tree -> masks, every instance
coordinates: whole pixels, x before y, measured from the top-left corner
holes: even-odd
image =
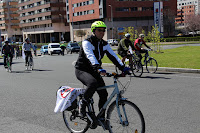
[[[75,34],[77,37],[81,37],[81,41],[82,41],[82,37],[86,35],[86,31],[84,30],[77,30],[75,33]]]
[[[200,30],[200,15],[188,15],[190,16],[186,16],[185,19],[185,28],[187,32],[191,32],[195,33]],[[193,35],[194,37],[194,34]]]
[[[172,10],[168,8],[164,8],[163,14],[163,18],[164,32],[167,33],[163,36],[169,36],[167,37],[174,35],[175,28],[175,24],[174,21],[175,23],[175,19],[177,12],[174,10]]]
[[[162,40],[161,36],[163,35],[158,31],[158,27],[156,24],[155,28],[153,25],[152,27],[152,31],[148,33],[148,39],[150,39],[150,43],[151,42],[153,46],[153,50],[156,52],[160,53],[161,51],[161,43],[160,43]]]

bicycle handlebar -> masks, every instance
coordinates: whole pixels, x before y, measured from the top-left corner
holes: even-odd
[[[118,74],[114,72],[110,73],[106,73],[107,78],[108,77],[112,77],[113,76],[115,78],[122,77],[126,77],[126,75],[131,75],[127,73],[123,73],[123,72],[120,74]]]

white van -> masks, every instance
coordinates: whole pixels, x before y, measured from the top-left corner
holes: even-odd
[[[61,50],[60,45],[59,43],[49,43],[48,46],[48,53],[49,55],[56,54],[60,55],[61,54]]]
[[[112,46],[118,46],[118,40],[116,39],[109,39],[107,40],[108,44],[110,44]]]

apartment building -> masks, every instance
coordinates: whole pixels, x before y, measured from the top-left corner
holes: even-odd
[[[190,15],[195,15],[195,10],[196,12],[195,7],[197,6],[193,5],[190,5],[186,6],[182,6],[180,10],[179,8],[177,11],[177,17],[175,19],[176,22],[175,23],[179,26],[184,26],[185,20],[186,17]]]
[[[19,14],[17,13],[18,9],[18,1],[16,0],[0,0],[0,23],[1,37],[3,42],[6,38],[9,38],[11,42],[12,41],[21,41],[21,33],[19,25]]]
[[[154,2],[163,1],[164,10],[164,23],[165,21],[164,28],[164,35],[169,34],[167,35],[173,35],[174,29],[174,18],[172,24],[165,20],[165,19],[170,18],[166,16],[171,15],[176,16],[177,6],[177,0],[75,0],[66,0],[67,20],[70,24],[71,34],[71,40],[82,41],[79,39],[84,39],[91,35],[90,27],[92,23],[96,20],[101,20],[105,22],[107,26],[107,30],[103,39],[118,38],[124,37],[120,33],[123,29],[123,27],[131,27],[129,26],[135,27],[138,31],[145,30],[146,33],[151,30],[151,28],[154,24]],[[78,37],[75,32],[79,30],[84,30],[87,34],[83,37]],[[168,33],[165,32],[171,29]],[[170,13],[165,13],[170,11]],[[171,27],[169,28],[170,23]]]
[[[65,0],[19,0],[19,4],[18,5],[19,9],[18,13],[20,14],[20,23],[19,25],[22,31],[23,37],[23,41],[26,37],[30,38],[32,42],[38,43],[55,42],[59,42],[63,40],[68,41],[70,41],[69,28],[69,26],[66,19],[66,4]]]
[[[177,9],[180,10],[183,8],[181,7],[189,6],[193,6],[194,4],[195,8],[195,14],[200,14],[200,0],[177,0]]]

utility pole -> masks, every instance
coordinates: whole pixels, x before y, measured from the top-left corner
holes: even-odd
[[[111,6],[111,15],[112,27],[112,40],[113,38],[113,27],[114,29],[113,24],[113,16],[112,5],[109,5],[110,8]]]

